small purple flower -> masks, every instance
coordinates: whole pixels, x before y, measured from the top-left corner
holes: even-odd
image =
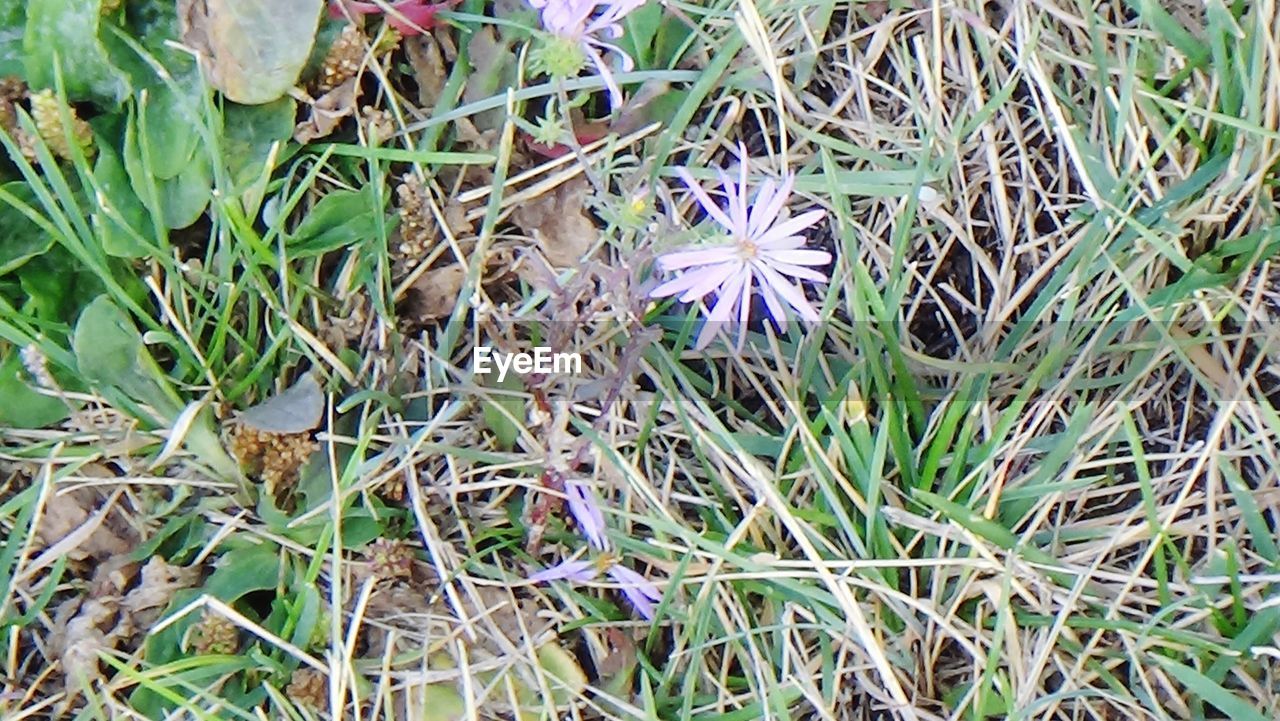
[[[549,582],[555,580],[569,580],[577,582],[587,582],[595,579],[599,573],[596,561],[581,559],[571,559],[529,576],[527,580],[533,583]]]
[[[607,550],[608,542],[605,536],[605,524],[601,508],[590,485],[580,480],[570,480],[565,482],[565,488],[569,509],[580,529],[592,546],[601,551]]]
[[[633,69],[634,61],[619,47],[603,40],[598,35],[613,41],[622,36],[623,30],[619,23],[622,18],[644,4],[646,0],[529,0],[531,6],[540,10],[543,27],[550,33],[565,41],[576,44],[597,69],[609,92],[611,108],[615,108],[623,102],[621,90],[603,56],[604,51],[618,55],[623,73]]]
[[[622,591],[639,614],[647,620],[653,621],[655,615],[655,604],[661,600],[662,594],[656,585],[637,572],[615,562],[607,569],[607,573],[619,584]]]
[[[619,559],[611,553],[606,553],[591,561],[581,559],[565,561],[527,577],[530,582],[537,583],[558,580],[567,580],[583,583],[597,579],[602,569],[618,584],[620,589],[637,612],[647,620],[653,620],[655,616],[655,604],[661,600],[662,594],[655,584],[637,572],[621,565]]]
[[[735,320],[740,326],[737,348],[742,349],[749,314],[751,289],[758,285],[769,314],[784,331],[787,323],[783,303],[805,320],[816,323],[820,316],[791,278],[827,282],[827,276],[811,268],[828,264],[832,258],[828,252],[804,248],[805,238],[799,234],[824,218],[825,210],[813,210],[782,221],[780,217],[796,181],[793,173],[785,174],[780,185],[772,180],[764,182],[749,202],[747,196],[747,153],[740,145],[740,178],[736,185],[723,170],[717,171],[727,199],[727,212],[719,207],[685,168],[676,171],[709,216],[729,233],[728,241],[723,245],[665,253],[656,261],[661,272],[684,271],[650,291],[650,297],[659,298],[678,295],[681,302],[699,301],[715,291],[717,298],[696,341],[695,348],[705,348],[722,325]]]

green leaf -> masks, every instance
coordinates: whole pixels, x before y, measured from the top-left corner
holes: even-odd
[[[485,424],[494,435],[499,449],[503,451],[511,451],[519,435],[520,427],[516,420],[525,417],[525,400],[517,395],[505,391],[519,391],[523,389],[523,383],[512,375],[506,376],[502,382],[498,382],[495,374],[489,374],[493,376],[492,386],[499,391],[493,394],[493,399],[483,401],[482,413]]]
[[[70,326],[85,303],[105,290],[101,278],[78,264],[75,258],[61,246],[55,245],[46,253],[30,260],[16,276],[26,298],[21,304],[22,310],[34,317],[66,324]]]
[[[1149,655],[1190,692],[1204,701],[1211,704],[1227,715],[1226,717],[1238,721],[1266,721],[1269,717],[1258,711],[1255,706],[1213,681],[1208,677],[1193,668],[1156,654]]]
[[[126,258],[138,258],[149,254],[154,250],[141,242],[137,236],[146,237],[150,226],[146,209],[134,190],[122,161],[115,149],[100,135],[97,145],[99,150],[93,173],[102,193],[100,203],[108,207],[112,212],[99,212],[95,218],[103,248],[109,255]]]
[[[277,143],[285,143],[292,137],[296,107],[295,101],[287,96],[271,103],[249,106],[227,103],[223,109],[223,136],[221,146],[225,162],[235,194],[239,195],[246,217],[256,217],[261,207],[272,172],[288,155],[282,151],[272,156],[272,147]]]
[[[205,153],[196,153],[190,163],[176,176],[159,183],[159,192],[165,225],[171,229],[185,228],[195,223],[204,212],[212,197],[212,170],[209,158]]]
[[[209,55],[210,82],[232,101],[244,104],[260,104],[273,101],[285,94],[297,81],[310,53],[325,0],[204,0],[205,13],[192,12],[192,31],[183,39]]]
[[[60,68],[68,98],[75,100],[91,100],[106,105],[118,105],[130,93],[130,81],[126,74],[114,64],[99,37],[101,0],[30,0],[26,7],[27,20],[23,46],[27,82],[34,88],[55,87],[55,68]]]
[[[284,97],[270,103],[251,106],[228,104],[223,108],[224,136],[222,148],[233,184],[239,186],[256,181],[262,174],[273,169],[264,167],[274,143],[289,140],[292,136],[297,105],[292,98]]]
[[[146,155],[151,173],[160,180],[174,178],[190,165],[200,140],[197,124],[199,116],[199,96],[189,86],[193,82],[189,76],[178,80],[176,89],[166,84],[161,84],[147,91],[145,103],[140,101],[140,112],[144,117],[145,122],[140,124],[144,131],[140,140],[146,144]]]
[[[275,589],[280,580],[280,559],[277,547],[270,544],[235,547],[222,555],[217,564],[217,568],[209,577],[204,586],[204,592],[231,605],[250,592]]]
[[[162,423],[177,416],[181,409],[181,403],[144,345],[141,337],[129,317],[114,304],[108,296],[102,295],[93,300],[82,312],[76,326],[72,343],[80,373],[93,385],[105,391],[118,391],[134,401],[149,405],[161,415],[154,420]]]
[[[11,201],[17,201],[31,208],[39,207],[39,202],[29,185],[21,180],[0,185],[0,275],[4,275],[24,265],[27,261],[48,251],[54,241],[52,237],[30,221],[26,215]]]
[[[299,257],[318,255],[340,248],[363,243],[376,234],[377,228],[372,186],[368,185],[360,191],[336,190],[320,199],[293,232],[287,244],[291,257]]]
[[[37,429],[46,427],[65,419],[70,413],[70,407],[59,399],[41,394],[32,389],[26,380],[26,373],[22,365],[19,353],[11,351],[8,356],[0,365],[0,426],[28,429]]]
[[[26,4],[25,0],[0,0],[0,76],[24,75],[23,54],[23,38],[26,20],[24,10]]]

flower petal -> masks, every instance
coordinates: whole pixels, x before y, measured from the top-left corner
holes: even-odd
[[[818,313],[805,297],[802,290],[788,281],[767,265],[761,264],[758,267],[773,290],[777,292],[787,304],[794,308],[801,317],[810,322],[817,322],[821,319]]]
[[[748,231],[750,237],[755,237],[763,228],[768,226],[773,221],[764,222],[764,215],[762,211],[768,207],[776,196],[778,188],[774,180],[770,179],[765,181],[756,193],[752,200],[749,208]]]
[[[592,580],[597,576],[596,564],[592,561],[583,559],[567,560],[529,576],[527,580],[533,583],[538,583],[556,580],[572,580],[578,582],[584,582]]]
[[[716,169],[728,203],[728,213],[732,223],[730,227],[731,233],[735,237],[745,237],[747,232],[745,200],[745,188],[734,184],[726,172],[721,169]]]
[[[750,225],[751,237],[759,239],[764,236],[768,228],[777,222],[780,213],[790,196],[795,180],[795,174],[787,173],[784,177],[781,185],[772,196],[766,199],[758,198],[753,209]]]
[[[766,308],[770,316],[777,324],[781,332],[785,332],[787,328],[787,320],[786,315],[781,303],[771,285],[761,276],[756,276],[761,278],[760,289]]]
[[[660,269],[667,272],[697,266],[718,264],[736,259],[738,250],[732,246],[719,246],[683,251],[675,251],[662,255],[656,260]]]
[[[581,46],[592,62],[608,90],[611,110],[620,106],[623,101],[623,94],[612,73],[600,53],[590,44],[590,43],[582,42]]]
[[[709,313],[695,344],[695,349],[700,350],[708,346],[714,336],[733,314],[734,306],[739,300],[743,285],[750,279],[750,271],[744,266],[721,286],[719,297]]]
[[[687,272],[686,275],[694,275],[698,277],[697,282],[693,285],[678,299],[682,302],[687,302],[704,297],[713,290],[721,286],[728,277],[741,265],[737,262],[731,262]]]
[[[764,263],[778,273],[800,279],[813,281],[819,283],[825,283],[829,280],[825,274],[809,268],[766,259]]]
[[[583,535],[587,537],[590,544],[598,550],[606,550],[609,544],[605,536],[605,524],[601,508],[590,485],[580,480],[569,480],[564,484],[569,509]]]
[[[766,244],[757,244],[757,247],[763,251],[784,250],[790,250],[803,247],[807,244],[806,238],[801,235],[794,235],[773,239]]]
[[[806,249],[787,249],[783,250],[771,248],[763,251],[760,255],[771,261],[793,265],[814,266],[823,266],[831,261],[831,254],[825,251]]]
[[[820,209],[801,214],[770,228],[754,239],[758,246],[766,246],[775,239],[796,235],[800,231],[808,228],[818,222],[826,215],[826,211]]]
[[[653,620],[655,615],[655,604],[662,599],[662,594],[655,584],[637,572],[619,564],[615,564],[608,569],[607,573],[618,583],[621,590],[638,613],[647,620]]]
[[[703,187],[683,168],[679,168],[675,171],[692,193],[697,201],[707,213],[713,219],[727,230],[732,231],[733,227],[731,220],[708,195]]]

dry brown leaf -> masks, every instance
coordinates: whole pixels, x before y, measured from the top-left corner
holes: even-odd
[[[433,320],[446,317],[452,313],[466,279],[466,271],[461,267],[456,265],[426,271],[410,285],[413,296],[409,306],[409,314],[418,320]]]
[[[166,606],[177,591],[191,586],[195,580],[196,569],[171,565],[159,556],[152,556],[141,570],[141,579],[139,585],[127,594],[123,600],[122,607],[127,613],[131,614],[134,627],[141,629],[149,627],[154,616]]]
[[[417,96],[420,107],[424,109],[433,109],[444,90],[448,74],[439,42],[431,35],[420,35],[404,39],[403,43],[409,63],[414,72],[414,78],[418,86]]]
[[[83,488],[52,496],[47,501],[36,533],[44,547],[53,546],[79,532],[88,534],[72,547],[64,550],[69,560],[80,561],[90,558],[103,559],[127,553],[134,548],[136,536],[125,520],[121,511],[114,507],[103,509],[102,505],[108,497],[96,489]],[[83,527],[87,522],[92,526]]]
[[[296,142],[303,144],[319,138],[326,137],[334,131],[344,118],[352,116],[356,113],[360,90],[357,78],[352,77],[341,85],[324,94],[311,105],[310,116],[295,127],[294,138]]]
[[[62,643],[56,648],[63,672],[67,680],[67,692],[72,695],[102,678],[99,666],[99,653],[113,650],[115,642],[121,634],[116,623],[119,609],[118,598],[106,597],[102,599],[89,599],[80,605],[78,612],[67,624],[59,639]]]
[[[589,191],[589,185],[584,178],[577,178],[563,184],[550,193],[516,208],[511,217],[514,223],[536,240],[544,256],[553,266],[564,267],[579,264],[598,239],[598,231],[594,223],[584,210],[584,202]]]

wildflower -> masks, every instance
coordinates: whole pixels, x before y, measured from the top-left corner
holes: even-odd
[[[462,0],[444,0],[440,2],[430,2],[426,0],[401,0],[397,2],[389,2],[386,6],[393,12],[386,12],[387,23],[405,37],[421,34],[422,30],[429,30],[435,26],[435,14],[443,9],[448,10]],[[344,17],[343,7],[352,16],[384,13],[384,6],[371,2],[358,2],[350,0],[332,0],[329,6],[330,16],[336,19]]]
[[[591,545],[598,550],[606,550],[608,543],[604,535],[605,527],[602,511],[590,486],[582,481],[570,480],[565,483],[565,488],[569,509],[576,521],[581,531],[587,538]]]
[[[621,62],[621,71],[631,71],[635,62],[618,46],[601,40],[599,35],[612,40],[619,38],[623,31],[619,21],[625,16],[644,4],[647,0],[609,0],[602,2],[595,0],[528,0],[533,7],[541,11],[542,26],[557,40],[541,53],[541,64],[549,75],[565,78],[575,75],[589,59],[594,65],[608,89],[611,108],[617,108],[622,102],[622,92],[602,54],[609,52],[616,54]]]
[[[528,577],[529,582],[537,583],[555,580],[568,580],[578,582],[587,582],[596,579],[602,571],[615,581],[630,603],[643,618],[652,621],[655,616],[655,604],[661,600],[663,594],[654,583],[635,571],[622,565],[618,557],[606,552],[593,561],[582,559],[567,560]]]
[[[730,234],[726,243],[718,246],[670,252],[657,258],[660,271],[684,271],[679,275],[655,287],[649,297],[660,298],[678,295],[681,302],[699,301],[715,291],[717,298],[696,341],[695,348],[705,348],[722,324],[736,320],[740,325],[737,348],[742,349],[749,313],[752,288],[758,285],[768,313],[784,332],[786,328],[784,303],[806,321],[817,322],[820,315],[808,301],[800,287],[787,278],[825,282],[828,277],[812,268],[830,263],[830,253],[804,248],[805,238],[800,233],[825,217],[825,210],[813,210],[785,220],[779,219],[796,181],[794,174],[788,173],[779,184],[772,180],[766,181],[748,202],[747,193],[747,156],[742,148],[740,180],[736,185],[723,170],[718,171],[728,203],[727,211],[721,209],[683,167],[676,171],[710,217]]]
[[[569,580],[577,582],[587,582],[595,579],[599,572],[595,561],[579,559],[577,560],[568,560],[527,577],[529,582],[536,583],[547,582],[557,580]]]

